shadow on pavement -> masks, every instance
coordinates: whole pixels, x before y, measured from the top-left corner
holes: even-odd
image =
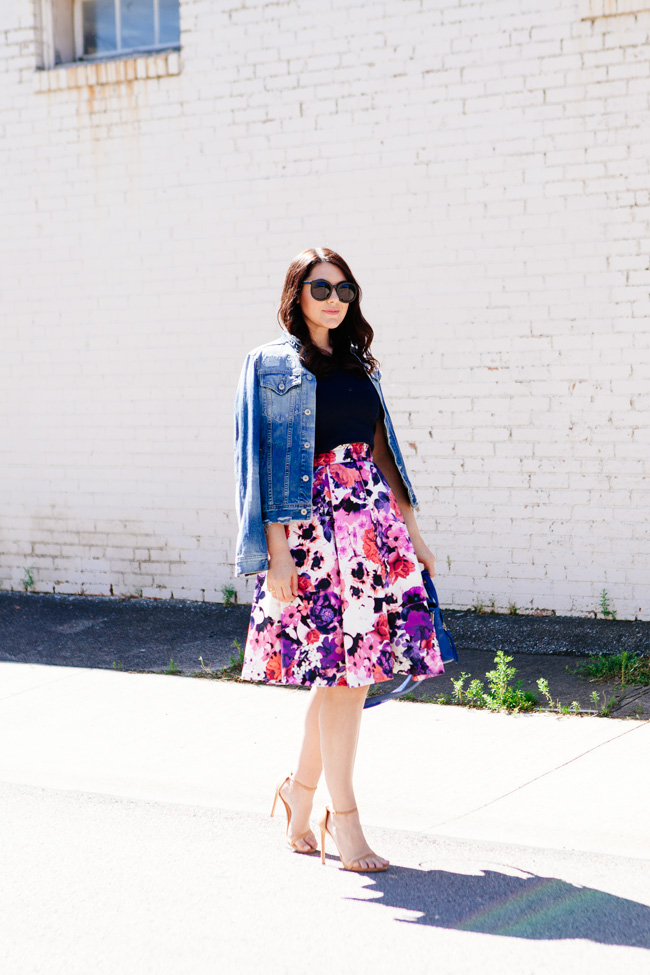
[[[369,883],[364,887],[370,896],[365,902],[421,913],[419,918],[401,920],[408,923],[527,939],[583,939],[603,944],[650,949],[650,906],[587,887],[577,886],[559,879],[517,871],[519,877],[486,868],[478,875],[459,874],[442,869],[428,870],[407,868],[391,865],[388,872],[367,875]]]

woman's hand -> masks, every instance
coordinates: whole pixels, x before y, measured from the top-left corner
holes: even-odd
[[[423,563],[424,567],[428,570],[431,577],[435,577],[435,557],[423,540],[418,534],[412,541],[416,556],[419,562]]]
[[[286,552],[275,553],[270,556],[266,579],[267,588],[273,597],[283,602],[289,602],[299,593],[297,568],[287,546]]]
[[[267,588],[273,597],[283,602],[289,602],[299,593],[298,584],[298,573],[288,543],[288,525],[281,523],[271,523],[264,526],[267,544],[269,563],[266,578]]]

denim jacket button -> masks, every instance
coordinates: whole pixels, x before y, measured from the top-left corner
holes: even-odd
[[[304,412],[306,416],[311,414],[311,410],[307,408]]]
[[[303,475],[302,477],[303,481],[307,481],[309,480],[309,476],[307,475]]]
[[[305,448],[309,448],[310,446],[310,442],[305,442],[304,445]]]
[[[284,383],[280,383],[278,388],[281,390],[283,390],[285,388],[285,384]]]
[[[306,515],[307,513],[307,509],[303,509],[305,508],[301,509],[301,514]]]

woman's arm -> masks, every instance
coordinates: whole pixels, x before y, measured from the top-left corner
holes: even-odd
[[[377,423],[375,431],[373,454],[373,460],[384,476],[394,495],[404,519],[417,558],[428,570],[431,576],[435,576],[435,557],[422,538],[416,521],[415,514],[410,504],[407,492],[395,462],[386,438],[382,414]]]
[[[238,528],[235,563],[235,575],[253,574],[261,571],[266,560],[266,544],[263,530],[259,473],[260,413],[257,384],[255,356],[249,352],[242,367],[237,387],[234,408],[234,450]]]

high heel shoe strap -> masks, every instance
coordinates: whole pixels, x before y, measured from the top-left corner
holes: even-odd
[[[316,791],[317,787],[311,787],[306,785],[302,783],[291,774],[286,778],[302,788],[309,791]]]

